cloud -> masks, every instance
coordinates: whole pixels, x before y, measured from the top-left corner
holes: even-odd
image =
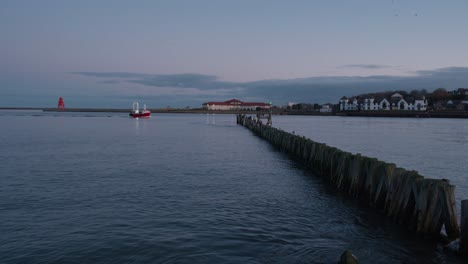
[[[383,65],[373,64],[352,64],[348,65],[344,65],[339,68],[353,68],[370,69],[378,69],[387,68],[391,68],[392,66]]]
[[[431,76],[434,78],[438,78],[457,77],[466,76],[466,75],[468,71],[468,67],[448,67],[439,69],[431,70],[423,70],[411,72],[414,73],[420,76]]]
[[[235,97],[240,99],[247,98],[255,98],[259,101],[272,101],[278,104],[282,104],[289,101],[322,103],[329,102],[335,102],[344,95],[349,96],[370,92],[393,90],[402,90],[425,89],[430,91],[440,87],[451,89],[468,86],[468,67],[449,67],[439,69],[414,71],[411,76],[389,76],[383,75],[363,76],[347,76],[315,77],[275,80],[262,80],[250,82],[230,82],[220,81],[218,77],[212,75],[196,74],[171,74],[167,75],[132,73],[123,73],[79,72],[75,74],[102,79],[119,80],[123,82],[140,84],[149,88],[154,87],[164,88],[169,97],[170,89],[174,91],[174,100],[197,104],[203,103],[196,101],[202,98],[209,100],[223,100]],[[379,67],[379,65],[365,65],[365,67]],[[183,94],[185,89],[187,93]]]
[[[174,74],[172,75],[156,75],[148,76],[139,79],[131,80],[128,82],[136,83],[149,86],[164,87],[170,87],[193,88],[197,88],[203,90],[210,89],[214,89],[221,88],[227,84],[217,81],[217,76],[198,74]]]
[[[107,84],[116,84],[122,82],[119,80],[101,80],[99,81],[98,82],[98,83]]]
[[[169,87],[192,88],[196,88],[202,90],[229,88],[237,85],[234,83],[218,81],[218,77],[213,75],[208,75],[192,73],[178,74],[168,74],[164,75],[158,74],[147,74],[123,72],[73,72],[71,73],[89,77],[104,78],[121,79],[126,82],[139,84],[147,86],[160,87]],[[110,80],[111,82],[116,80]]]
[[[71,72],[71,74],[83,75],[84,76],[102,78],[120,78],[124,79],[131,78],[143,78],[146,76],[150,76],[152,75],[138,73],[120,72]]]

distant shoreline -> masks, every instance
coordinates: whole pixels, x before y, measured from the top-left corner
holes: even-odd
[[[279,108],[275,108],[271,111],[273,115],[293,115],[316,116],[331,116],[354,117],[387,117],[410,118],[468,118],[468,111],[432,111],[428,112],[408,111],[351,111],[331,113],[326,111],[325,113],[314,111],[293,111]],[[153,113],[169,113],[192,114],[250,114],[267,113],[264,111],[252,111],[224,110],[187,109],[148,109]],[[67,108],[64,112],[96,112],[119,113],[129,113],[132,109],[112,108]],[[57,108],[25,107],[0,107],[0,110],[35,110],[47,112],[57,112]]]
[[[349,111],[347,112],[339,112],[334,115],[338,116],[342,116],[363,117],[389,117],[410,118],[468,118],[468,111],[431,111],[427,112],[411,111],[367,111],[353,112]]]
[[[217,113],[222,114],[239,114],[237,113],[245,114],[249,114],[264,113],[266,112],[252,111],[224,110],[216,110],[194,109],[167,109],[147,109],[154,113],[181,113],[200,114],[204,114],[208,113],[213,114]],[[133,109],[111,108],[67,108],[64,112],[96,112],[119,113],[129,113]],[[23,107],[0,107],[0,110],[35,110],[47,112],[58,112],[57,108]],[[285,111],[282,109],[274,109],[272,114],[281,114]]]

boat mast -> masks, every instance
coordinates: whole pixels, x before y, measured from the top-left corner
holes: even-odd
[[[133,112],[135,113],[139,113],[139,103],[137,102],[133,102]]]

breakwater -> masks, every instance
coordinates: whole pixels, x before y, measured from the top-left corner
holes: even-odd
[[[370,206],[381,211],[409,229],[419,234],[434,236],[438,236],[444,226],[448,237],[454,239],[460,237],[460,230],[457,217],[454,192],[455,186],[451,185],[448,180],[426,179],[415,171],[410,171],[400,168],[393,164],[384,162],[377,159],[349,153],[322,143],[315,142],[310,139],[286,132],[279,129],[259,124],[252,118],[245,115],[237,115],[237,123],[244,126],[273,145],[303,161],[312,169],[342,190],[350,195],[366,201]]]

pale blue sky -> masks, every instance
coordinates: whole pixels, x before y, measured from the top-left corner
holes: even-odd
[[[391,89],[427,89],[468,87],[468,36],[466,28],[468,24],[468,0],[367,0],[273,1],[240,0],[232,1],[213,0],[123,1],[48,1],[0,0],[0,106],[54,106],[59,96],[63,96],[69,107],[130,107],[132,100],[138,99],[152,107],[177,106],[198,106],[205,101],[230,99],[234,97],[242,100],[273,101],[283,105],[289,101],[322,102],[335,102],[343,95],[352,95],[357,92]]]

